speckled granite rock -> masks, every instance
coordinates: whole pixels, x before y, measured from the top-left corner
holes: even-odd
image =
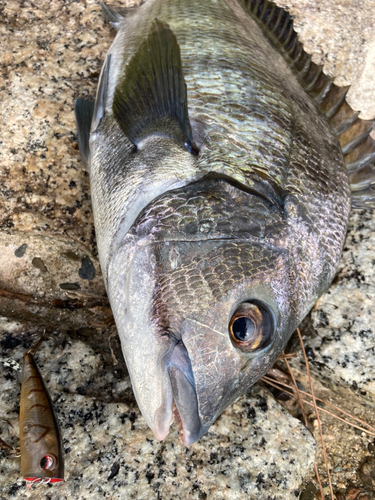
[[[335,77],[335,83],[340,86],[351,85],[347,100],[353,109],[361,111],[361,119],[372,119],[375,115],[375,87],[374,83],[375,61],[375,34],[374,30],[375,4],[373,0],[368,1],[358,0],[343,1],[331,0],[279,0],[278,5],[287,7],[295,18],[294,25],[307,52],[311,54],[314,62],[318,64],[324,64],[324,73]]]
[[[351,226],[341,263],[339,272],[332,287],[317,303],[312,313],[313,325],[317,335],[307,341],[310,355],[316,365],[323,363],[326,369],[325,374],[347,383],[355,390],[371,393],[375,398],[375,328],[374,324],[375,310],[375,222],[373,214],[360,211],[355,211],[351,218]]]
[[[180,441],[176,426],[164,442],[157,442],[140,415],[132,394],[129,380],[122,362],[115,366],[103,347],[98,336],[97,342],[90,345],[76,338],[65,343],[60,340],[54,350],[52,341],[46,341],[36,358],[50,390],[61,426],[65,452],[66,480],[63,485],[53,485],[53,495],[58,494],[58,498],[129,498],[144,499],[193,498],[232,499],[253,498],[292,499],[297,497],[301,481],[312,468],[314,457],[314,442],[312,436],[301,424],[278,405],[267,391],[257,385],[227,410],[204,438],[190,448],[185,448]],[[15,428],[1,422],[1,436],[5,441],[17,445],[17,414],[20,389],[11,367],[3,370],[1,417],[5,416]],[[25,492],[24,483],[20,477],[20,459],[2,460],[0,492],[7,498],[45,498],[47,486],[39,486],[34,492]],[[20,361],[25,349],[17,336],[9,336],[2,355],[10,355],[14,361]]]
[[[256,387],[225,412],[206,437],[189,449],[182,447],[175,429],[163,444],[156,442],[140,416],[135,403],[106,300],[97,258],[87,175],[81,163],[77,149],[73,109],[76,97],[94,93],[101,64],[114,35],[95,1],[79,2],[65,0],[9,1],[0,8],[2,19],[0,27],[2,72],[0,90],[2,106],[0,156],[0,299],[2,361],[12,358],[19,362],[41,325],[56,335],[56,349],[49,339],[38,354],[39,364],[50,390],[62,427],[66,457],[67,482],[62,485],[42,486],[32,493],[25,491],[20,475],[20,460],[2,457],[0,463],[0,492],[2,498],[152,498],[229,498],[286,499],[298,497],[302,480],[312,474],[314,447],[310,436],[297,421],[284,412],[262,388]],[[372,408],[374,369],[374,337],[371,331],[371,315],[375,302],[372,274],[375,219],[372,213],[357,212],[352,215],[350,232],[340,273],[329,293],[320,300],[312,315],[317,332],[308,340],[310,354],[315,355],[314,374],[342,389],[340,396],[352,403],[352,395],[347,386],[355,387],[364,406]],[[314,62],[325,62],[325,71],[337,77],[337,84],[353,83],[349,99],[353,108],[364,110],[367,118],[374,116],[375,0],[313,0],[282,0],[296,18],[296,26],[307,50],[314,54]],[[18,446],[18,409],[19,389],[15,370],[0,364],[0,420],[0,437],[13,446]],[[337,472],[336,486],[341,488],[356,480],[355,469],[361,459],[359,454],[349,474]],[[349,441],[360,450],[367,446],[366,438],[359,435],[359,441]],[[337,441],[348,441],[343,433],[336,435]]]

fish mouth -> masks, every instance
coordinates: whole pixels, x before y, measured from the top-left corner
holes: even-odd
[[[198,402],[193,373],[189,356],[185,347],[180,340],[174,347],[165,360],[169,382],[172,393],[172,414],[177,424],[179,425],[181,438],[184,444],[188,446],[194,443],[203,435],[205,431],[201,423],[199,415]],[[162,426],[168,432],[169,430],[163,421]]]
[[[119,251],[112,260],[109,271],[108,292],[132,386],[135,397],[143,417],[157,439],[161,441],[168,435],[175,414],[176,421],[180,423],[182,430],[182,440],[185,445],[191,445],[205,433],[208,427],[201,424],[198,395],[189,354],[180,336],[167,333],[152,321],[140,330],[154,303],[154,271],[151,258],[152,246],[135,247],[130,253],[125,245],[120,253]],[[119,273],[118,269],[125,269],[128,271]],[[133,270],[142,269],[142,274]],[[142,342],[140,342],[140,331],[142,331]]]

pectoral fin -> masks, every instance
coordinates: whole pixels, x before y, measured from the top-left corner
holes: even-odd
[[[78,98],[75,104],[74,110],[76,122],[78,143],[81,156],[86,168],[88,167],[90,152],[89,142],[91,125],[94,109],[95,102],[90,99]]]
[[[121,21],[124,19],[124,16],[119,12],[115,9],[107,5],[103,2],[101,2],[100,5],[101,8],[103,13],[111,25],[112,26],[117,30]]]
[[[174,34],[166,23],[156,19],[147,38],[142,42],[126,68],[123,76],[115,90],[113,105],[113,112],[116,120],[126,136],[137,146],[147,137],[153,135],[158,135],[170,138],[184,145],[188,151],[192,151],[191,128],[188,115],[186,83],[183,75],[179,45]]]

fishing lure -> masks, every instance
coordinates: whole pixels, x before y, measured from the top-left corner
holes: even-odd
[[[20,406],[20,441],[22,476],[27,481],[33,483],[54,483],[64,481],[64,465],[59,428],[51,400],[33,356],[42,342],[43,336],[37,344],[26,352],[23,358],[22,384]]]

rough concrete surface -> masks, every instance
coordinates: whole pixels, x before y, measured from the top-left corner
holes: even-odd
[[[20,472],[20,460],[0,451],[0,498],[113,498],[272,499],[315,498],[317,489],[313,477],[314,444],[309,432],[282,408],[264,388],[257,386],[229,407],[204,438],[188,449],[181,444],[176,426],[163,444],[156,441],[138,412],[102,282],[96,250],[88,177],[79,156],[73,112],[75,98],[94,94],[101,65],[114,34],[95,1],[41,0],[37,2],[11,0],[0,3],[1,70],[0,175],[0,326],[1,341],[0,368],[0,437],[13,447],[18,447],[19,382],[11,362],[21,363],[24,351],[33,344],[45,326],[49,336],[36,357],[52,398],[62,430],[65,458],[66,480],[63,485],[41,485],[34,491],[26,491]],[[375,370],[375,338],[371,319],[375,310],[374,266],[375,216],[370,210],[353,212],[339,273],[330,290],[320,300],[302,329],[319,395],[329,398],[374,424]],[[325,72],[335,77],[338,85],[352,84],[348,98],[352,108],[363,111],[362,118],[375,117],[375,0],[280,0],[279,5],[288,7],[295,18],[296,30],[315,63],[324,63]],[[323,416],[323,428],[335,490],[355,499],[354,493],[346,488],[355,487],[362,496],[375,490],[372,483],[374,438]],[[290,349],[299,353],[293,364],[304,388],[308,389],[297,344],[293,340]],[[315,415],[309,414],[310,428],[317,439]],[[319,454],[319,468],[326,493],[327,483]]]

